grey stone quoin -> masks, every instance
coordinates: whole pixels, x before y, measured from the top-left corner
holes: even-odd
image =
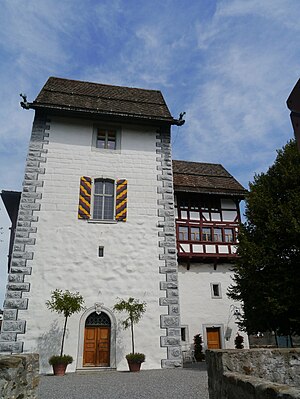
[[[166,336],[161,336],[161,346],[167,348],[167,359],[162,359],[162,368],[182,367],[180,316],[178,284],[178,269],[176,247],[176,234],[175,223],[174,200],[171,150],[170,135],[170,128],[161,128],[157,135],[157,168],[158,172],[157,179],[163,184],[158,186],[158,194],[161,194],[162,198],[158,200],[158,215],[160,219],[157,226],[162,229],[158,232],[159,238],[159,247],[164,248],[164,253],[159,255],[160,260],[164,261],[165,265],[160,267],[160,273],[165,277],[160,283],[160,290],[166,292],[165,296],[160,298],[159,302],[161,306],[167,307],[167,314],[162,313],[160,323],[161,328],[166,330]]]
[[[48,144],[47,138],[49,135],[48,131],[50,128],[44,115],[36,114],[33,125],[27,158],[26,163],[25,175],[20,203],[10,270],[4,304],[4,314],[2,326],[2,331],[0,335],[0,352],[19,353],[23,351],[23,342],[17,339],[17,334],[25,334],[26,324],[26,320],[20,320],[18,316],[18,310],[26,310],[28,307],[28,298],[22,298],[22,293],[30,291],[30,283],[24,281],[25,277],[31,274],[31,267],[27,266],[28,260],[32,260],[35,253],[28,249],[27,245],[31,247],[35,245],[35,238],[30,237],[32,233],[36,233],[37,229],[34,225],[38,220],[37,214],[40,209],[40,201],[42,194],[37,192],[37,187],[43,187],[43,181],[42,176],[46,170],[42,167],[46,160],[47,149],[44,148],[44,144]]]

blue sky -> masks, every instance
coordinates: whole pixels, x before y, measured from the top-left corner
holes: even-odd
[[[203,162],[221,163],[246,187],[255,174],[265,170],[274,161],[277,149],[283,146],[293,134],[285,101],[300,75],[300,23],[300,0],[160,0],[60,0],[1,0],[0,68],[1,117],[0,142],[0,189],[21,190],[26,154],[34,111],[24,111],[19,105],[19,93],[26,93],[29,101],[33,101],[49,76],[54,76],[112,84],[161,90],[174,117],[178,117],[181,111],[186,111],[186,125],[173,128],[173,158]],[[9,221],[0,202],[0,224],[4,231],[0,245],[0,308],[3,300],[6,275],[7,240]]]

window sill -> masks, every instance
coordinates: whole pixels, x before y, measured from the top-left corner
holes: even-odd
[[[89,218],[88,223],[101,224],[116,224],[119,223],[115,220],[100,220],[94,219],[90,219]]]
[[[121,152],[120,148],[113,149],[99,148],[95,147],[91,147],[91,150],[96,152],[100,152],[106,154],[104,153],[109,154],[120,154]]]

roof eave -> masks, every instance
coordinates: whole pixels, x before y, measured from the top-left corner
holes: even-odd
[[[243,191],[227,190],[223,189],[214,189],[195,187],[179,187],[174,185],[174,192],[192,193],[197,194],[203,194],[225,196],[236,197],[234,198],[244,199],[247,193],[247,190]]]
[[[181,120],[177,120],[173,118],[162,118],[153,116],[145,115],[140,115],[125,113],[120,113],[89,109],[70,107],[57,105],[45,104],[39,104],[35,102],[29,103],[27,109],[42,110],[49,112],[55,113],[72,115],[83,116],[83,115],[95,118],[112,119],[118,120],[137,121],[144,123],[153,123],[161,125],[181,125],[183,124]]]

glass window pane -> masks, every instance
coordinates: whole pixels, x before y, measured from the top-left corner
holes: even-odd
[[[113,202],[113,197],[109,196],[110,197],[105,196],[107,197],[104,197],[104,212],[103,219],[113,219],[113,213],[114,209]]]
[[[113,195],[114,193],[114,184],[112,182],[106,181],[105,184],[105,194]]]
[[[214,241],[218,242],[222,242],[222,229],[220,228],[214,228]]]
[[[200,230],[199,228],[191,227],[191,240],[196,241],[200,241]]]
[[[96,148],[105,148],[105,139],[103,139],[97,138],[96,144]]]
[[[112,149],[116,149],[116,131],[112,130],[98,129],[97,133],[96,146],[97,148]]]
[[[102,213],[103,197],[101,196],[94,196],[93,213],[93,218],[96,219],[102,219]]]
[[[219,289],[218,285],[214,284],[213,287],[213,292],[214,296],[219,296]]]
[[[97,135],[96,146],[98,148],[105,148],[105,144],[106,136],[105,131],[103,130],[98,129]]]
[[[225,237],[225,242],[233,242],[233,231],[234,230],[230,229],[226,228],[228,229],[224,229]]]
[[[94,190],[95,194],[103,194],[103,181],[99,180],[96,180],[94,184]]]
[[[107,144],[107,149],[111,149],[112,150],[116,149],[116,141],[114,140],[108,139]]]
[[[211,232],[211,228],[207,227],[203,227],[202,230],[202,237],[203,241],[212,241]]]
[[[188,240],[188,227],[183,226],[179,226],[178,232],[179,234],[179,239],[180,241],[184,241]]]

